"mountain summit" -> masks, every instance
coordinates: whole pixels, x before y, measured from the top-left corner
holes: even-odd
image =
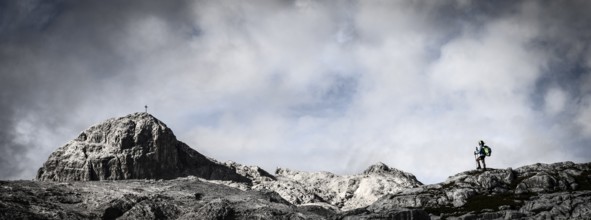
[[[184,143],[177,140],[172,131],[162,122],[148,113],[135,113],[122,117],[114,118],[93,126],[84,131],[75,139],[53,152],[38,172],[37,179],[44,181],[76,181],[99,180],[146,179],[171,179],[191,175],[207,179],[218,180],[230,180],[240,182],[250,182],[250,180],[238,174],[232,169],[209,159],[191,148]]]
[[[404,179],[407,180],[416,185],[423,185],[416,178],[413,174],[409,173],[393,168],[389,167],[385,164],[381,162],[379,162],[373,165],[372,165],[366,169],[363,173],[363,174],[368,175],[372,174],[381,175],[387,175],[394,176],[400,179]]]

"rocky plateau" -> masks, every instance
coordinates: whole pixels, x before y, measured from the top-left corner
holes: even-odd
[[[355,175],[338,175],[327,172],[306,172],[279,168],[272,174],[256,166],[248,166],[233,162],[222,163],[205,156],[178,140],[166,125],[148,113],[135,113],[123,117],[111,119],[91,127],[53,153],[39,170],[36,180],[0,181],[0,219],[591,219],[591,163],[562,162],[551,164],[535,164],[517,168],[491,169],[484,171],[467,171],[451,176],[442,183],[424,185],[412,174],[378,163]]]

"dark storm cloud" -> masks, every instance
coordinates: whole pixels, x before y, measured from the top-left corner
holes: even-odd
[[[71,121],[76,108],[84,101],[99,104],[100,95],[108,92],[110,80],[124,73],[124,68],[134,60],[119,50],[124,42],[119,37],[129,30],[128,22],[150,16],[162,17],[174,27],[179,27],[186,23],[183,17],[184,2],[155,1],[1,1],[0,6],[0,84],[1,103],[0,112],[0,161],[2,169],[0,175],[1,179],[22,177],[25,172],[29,178],[33,167],[28,167],[31,158],[26,155],[43,146],[35,146],[44,141],[19,140],[18,135],[23,135],[33,138],[50,138],[39,134],[39,130],[57,128],[65,121]],[[30,134],[17,134],[19,123],[28,119],[35,125]],[[40,159],[47,156],[43,150],[44,155],[34,159]]]
[[[585,12],[591,9],[591,1],[579,1],[563,2],[547,1],[541,8],[532,9],[532,13],[537,10],[536,15],[530,15],[529,19],[541,26],[541,33],[529,46],[538,50],[549,57],[542,76],[536,83],[536,87],[533,91],[532,100],[537,108],[542,108],[545,113],[546,117],[552,118],[551,122],[543,125],[550,127],[562,127],[563,136],[561,146],[564,150],[571,151],[573,155],[587,159],[591,158],[591,148],[587,147],[591,144],[589,110],[591,106],[589,100],[591,93],[589,89],[591,76],[591,46],[591,21],[591,14]],[[554,111],[558,106],[563,106],[561,111]]]
[[[304,0],[290,1],[40,1],[0,1],[0,179],[30,178],[51,152],[85,128],[104,119],[139,110],[146,104],[174,129],[178,137],[212,157],[270,167],[285,166],[310,170],[316,169],[350,173],[380,160],[392,166],[410,171],[434,181],[473,165],[469,159],[456,166],[441,166],[438,155],[454,158],[460,155],[480,138],[489,138],[505,156],[496,158],[500,166],[515,166],[533,162],[564,160],[583,161],[591,157],[588,146],[591,135],[591,50],[590,3],[586,1],[311,1]],[[311,162],[302,165],[302,157]]]
[[[43,29],[54,14],[51,3],[43,5],[22,1],[1,1],[0,6],[0,79],[1,84],[0,89],[1,98],[0,117],[0,164],[2,168],[0,175],[4,178],[9,178],[17,176],[25,169],[30,169],[22,165],[21,161],[25,160],[24,155],[28,150],[28,146],[16,142],[15,128],[19,117],[22,117],[20,109],[27,108],[33,108],[34,101],[33,99],[34,87],[39,86],[39,82],[35,80],[37,73],[25,67],[29,65],[30,60],[23,57],[34,52],[33,50],[22,45],[26,43],[33,43],[22,38],[29,38],[29,35]]]

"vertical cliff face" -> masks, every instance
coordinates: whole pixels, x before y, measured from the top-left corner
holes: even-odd
[[[238,174],[233,170],[209,159],[178,140],[170,129],[163,123],[148,113],[135,113],[123,117],[111,119],[99,124],[95,125],[84,131],[75,139],[71,141],[51,154],[49,158],[39,170],[37,176],[37,180],[52,181],[108,180],[135,179],[170,179],[183,176],[192,175],[207,179],[222,180],[229,180],[241,182],[249,182],[250,180]]]

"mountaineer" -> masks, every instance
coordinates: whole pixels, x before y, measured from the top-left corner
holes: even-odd
[[[484,141],[480,140],[479,142],[479,146],[477,147],[474,153],[475,157],[476,157],[477,169],[481,169],[480,162],[481,160],[482,162],[482,169],[486,171],[485,157],[491,155],[491,148],[485,145]]]

